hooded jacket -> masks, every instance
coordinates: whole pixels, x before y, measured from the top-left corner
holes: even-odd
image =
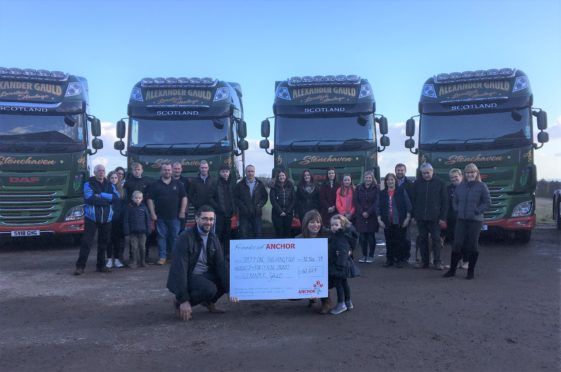
[[[112,204],[119,201],[119,196],[117,191],[113,184],[106,180],[102,183],[98,181],[95,177],[91,177],[84,183],[84,216],[90,220],[97,223],[107,223],[112,221],[113,213]]]

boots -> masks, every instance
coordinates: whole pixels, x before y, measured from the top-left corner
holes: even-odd
[[[321,308],[319,313],[323,315],[325,315],[329,313],[331,305],[330,300],[329,298],[321,298]]]
[[[452,252],[451,256],[451,260],[450,269],[442,276],[445,277],[451,277],[455,276],[458,263],[462,256],[460,252]]]
[[[469,264],[466,279],[470,280],[473,279],[474,279],[474,270],[478,259],[479,253],[477,252],[475,252],[471,254],[469,258]]]

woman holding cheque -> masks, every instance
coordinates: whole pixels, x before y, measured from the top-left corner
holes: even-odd
[[[304,214],[302,221],[302,233],[296,236],[296,238],[329,238],[329,231],[323,227],[321,214],[316,210],[311,210]],[[330,302],[329,297],[324,297],[326,298],[321,298],[321,305],[320,314],[324,315],[329,313],[330,309]],[[334,285],[330,279],[328,282],[328,292]],[[316,301],[310,300],[309,307]]]

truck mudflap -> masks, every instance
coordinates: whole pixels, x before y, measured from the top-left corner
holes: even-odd
[[[4,226],[0,226],[0,235],[7,235],[14,238],[21,237],[26,237],[57,234],[81,234],[84,230],[84,220],[77,220],[75,221],[70,221],[38,226],[26,226],[24,227],[20,226],[16,227]]]
[[[530,216],[509,218],[490,221],[484,221],[483,226],[483,231],[491,227],[500,228],[506,230],[531,230],[535,228],[536,224],[536,215]]]

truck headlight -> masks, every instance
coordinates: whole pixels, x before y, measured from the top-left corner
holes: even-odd
[[[512,217],[517,217],[530,215],[533,209],[533,202],[531,201],[525,201],[515,206],[512,213]]]
[[[83,205],[79,205],[69,209],[65,217],[65,221],[74,221],[82,219],[84,216],[84,210]]]

